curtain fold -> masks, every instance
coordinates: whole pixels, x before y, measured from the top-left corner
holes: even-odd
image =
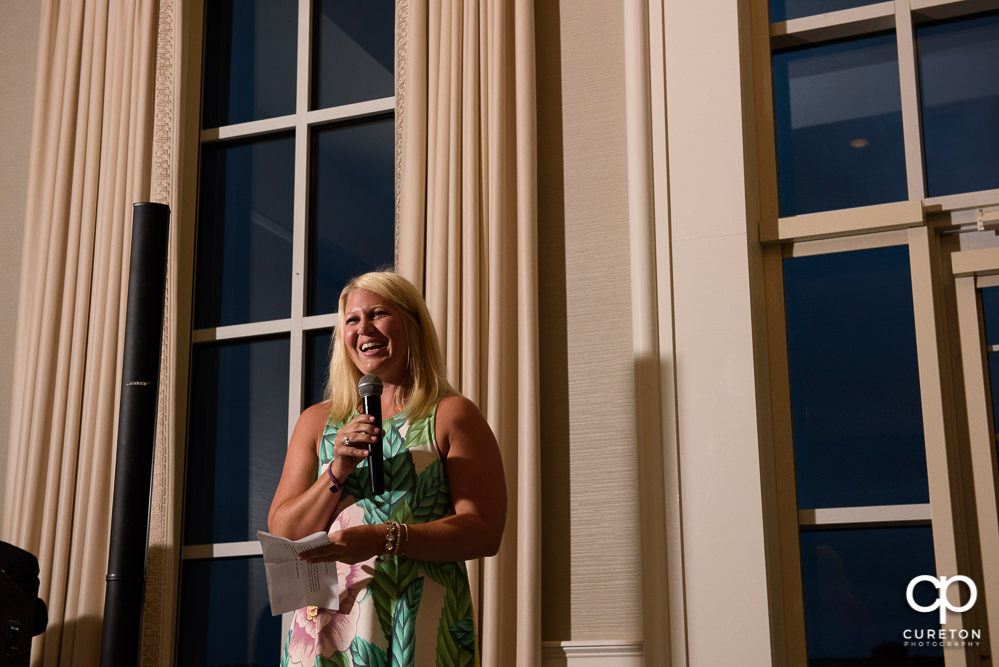
[[[107,562],[121,342],[132,202],[149,198],[151,166],[150,155],[157,1],[48,0],[43,4],[18,316],[8,469],[3,510],[4,539],[37,554],[41,564],[41,596],[49,605],[49,630],[33,642],[33,665],[98,665]]]
[[[540,665],[540,523],[537,292],[536,136],[533,2],[525,0],[503,3],[442,3],[402,0],[400,7],[397,91],[397,123],[399,155],[397,267],[423,289],[439,329],[451,378],[460,390],[480,406],[497,435],[503,455],[509,500],[507,527],[499,555],[472,564],[470,572],[477,582],[482,661],[484,666]]]

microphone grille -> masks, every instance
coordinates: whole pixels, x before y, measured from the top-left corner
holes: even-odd
[[[369,374],[363,376],[358,383],[358,389],[361,397],[377,396],[381,396],[383,387],[381,380],[375,375]]]

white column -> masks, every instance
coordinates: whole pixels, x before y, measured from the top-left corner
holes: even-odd
[[[743,119],[752,117],[751,87],[745,86],[742,58],[748,38],[740,29],[739,2],[664,0],[666,109],[677,413],[688,656],[688,665],[772,665],[764,537],[758,404],[769,410],[765,389],[758,386],[756,369],[764,341],[764,317],[754,317],[754,308],[762,309],[762,281],[756,276],[758,249],[755,217],[746,213],[755,197],[746,197],[755,176],[747,171],[757,160],[746,152],[755,128]]]

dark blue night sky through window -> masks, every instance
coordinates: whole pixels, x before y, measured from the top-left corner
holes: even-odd
[[[937,196],[999,188],[999,57],[999,13],[987,16],[918,27],[916,32],[920,81],[920,97],[928,196]]]
[[[896,42],[892,33],[872,37],[777,53],[773,57],[774,106],[778,170],[780,216],[786,216],[906,200],[907,192]]]
[[[790,20],[823,13],[827,13],[876,3],[881,0],[823,0],[819,3],[815,0],[770,0],[769,4],[770,12],[770,22],[776,22]]]
[[[928,502],[928,492],[908,251],[906,245],[786,259],[784,269],[793,432],[799,508],[846,507]]]

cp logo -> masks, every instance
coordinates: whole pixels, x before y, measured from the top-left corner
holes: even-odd
[[[977,587],[971,579],[962,575],[951,577],[944,576],[939,578],[928,575],[921,575],[914,578],[909,582],[906,592],[907,601],[912,609],[922,612],[929,612],[939,608],[939,620],[941,625],[945,625],[947,609],[959,613],[966,611],[972,607],[977,599]],[[913,595],[916,585],[924,581],[933,584],[938,590],[938,599],[928,606],[921,606],[915,602]],[[953,606],[948,599],[947,591],[951,584],[959,581],[965,583],[970,592],[969,600],[966,604],[960,607]]]

